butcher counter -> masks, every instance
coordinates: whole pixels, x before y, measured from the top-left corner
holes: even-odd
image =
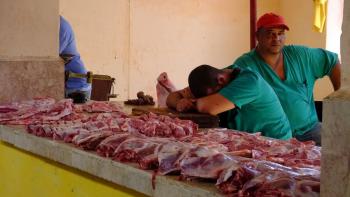
[[[221,196],[213,183],[198,183],[194,181],[190,182],[178,181],[178,176],[157,176],[153,179],[153,171],[139,169],[137,165],[132,163],[122,163],[97,155],[96,152],[82,150],[77,148],[71,144],[53,140],[49,138],[38,137],[26,132],[24,126],[8,126],[0,125],[0,196],[66,196],[162,196],[173,197],[184,196]],[[134,107],[118,102],[127,114],[131,114]]]
[[[0,125],[0,171],[1,175],[0,188],[0,196],[165,196],[169,197],[174,196],[221,196],[218,192],[213,183],[198,182],[178,181],[178,176],[156,176],[154,182],[155,189],[152,188],[152,177],[153,171],[142,170],[137,168],[136,164],[127,164],[118,162],[98,156],[96,153],[82,150],[77,148],[70,144],[65,143],[47,138],[38,137],[27,133],[22,126],[6,126]]]
[[[0,125],[0,172],[1,176],[0,187],[0,196],[66,196],[165,196],[169,197],[188,196],[221,196],[213,183],[209,183],[192,181],[179,181],[179,176],[162,176],[158,175],[153,179],[153,171],[139,169],[137,165],[132,163],[126,164],[102,157],[91,151],[87,151],[77,148],[71,144],[53,140],[49,138],[38,137],[26,132],[23,126],[8,126]],[[131,114],[133,106],[123,105],[124,112]]]
[[[319,196],[321,148],[310,142],[300,142],[295,139],[284,141],[264,137],[260,135],[218,128],[205,128],[198,131],[198,125],[186,119],[187,116],[204,125],[213,125],[215,119],[194,114],[190,116],[156,108],[139,109],[136,114],[127,106],[121,106],[111,102],[98,102],[92,101],[82,105],[75,105],[68,99],[57,101],[50,98],[41,98],[1,105],[0,128],[0,196],[144,196],[220,196],[224,193],[238,193],[248,196],[260,195],[265,193],[294,194],[304,196]],[[181,176],[168,174],[180,172]]]

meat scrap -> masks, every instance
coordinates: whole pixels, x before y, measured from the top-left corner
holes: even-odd
[[[126,101],[124,101],[124,104],[131,105],[154,105],[155,103],[153,97],[149,95],[145,95],[143,91],[141,91],[137,93],[137,99],[129,99]]]
[[[55,140],[63,140],[66,142],[70,142],[73,137],[79,133],[80,129],[82,129],[82,123],[77,121],[66,121],[68,122],[63,122],[48,124],[29,124],[26,128],[27,132],[33,134],[37,136],[46,137],[51,137]]]
[[[106,138],[114,134],[112,133],[114,132],[107,130],[103,131],[93,132],[86,131],[88,132],[82,132],[74,137],[72,141],[73,141],[74,144],[86,150],[96,150],[97,147],[100,143],[102,141]]]
[[[118,112],[124,114],[122,107],[118,104],[113,102],[103,101],[95,101],[91,100],[86,103],[81,105],[81,109],[79,110],[82,110],[86,112]]]
[[[34,120],[29,118],[35,115],[35,114],[42,113],[49,111],[55,103],[55,100],[51,98],[37,98],[39,99],[28,100],[26,101],[16,102],[0,105],[0,124],[25,124],[29,122],[33,122],[31,121]],[[26,121],[20,121],[23,120],[26,119]]]
[[[231,155],[242,156],[262,160],[270,161],[292,167],[302,167],[320,169],[321,153],[321,147],[315,146],[313,142],[300,142],[295,139],[286,140],[280,140],[267,138],[258,134],[253,134],[227,129],[210,129],[204,134],[199,135],[197,134],[191,137],[185,137],[178,139],[182,141],[200,145],[201,144],[210,145],[220,144],[226,147],[227,151],[223,151]]]
[[[169,94],[172,92],[176,91],[176,89],[174,85],[169,78],[166,72],[163,72],[158,76],[157,81],[156,87],[157,99],[158,107],[166,107],[166,100]]]
[[[161,145],[169,142],[169,139],[155,138],[139,138],[137,137],[126,140],[120,144],[114,153],[114,159],[119,161],[126,162],[138,162],[141,169],[154,169],[158,167],[158,152]]]
[[[42,137],[53,137],[54,131],[50,124],[29,124],[26,129],[28,133],[34,134],[34,135]]]
[[[186,136],[190,136],[194,134],[198,131],[198,125],[191,121],[187,120],[183,120],[175,118],[170,118],[169,116],[157,115],[153,113],[147,113],[149,114],[144,114],[137,118],[145,123],[138,125],[141,127],[136,128],[139,132],[147,136],[154,136],[171,137],[175,137],[177,138]]]
[[[175,173],[173,172],[179,173],[181,169],[180,166],[180,162],[194,146],[190,144],[186,143],[178,142],[168,142],[170,143],[166,143],[161,146],[158,152],[158,161],[159,165],[158,172],[159,174],[164,175],[171,173]]]
[[[293,176],[289,174],[282,171],[277,171],[271,170],[273,171],[266,171],[250,180],[243,186],[241,193],[245,196],[306,196],[319,196],[320,190],[320,180],[309,176]]]
[[[127,118],[120,122],[120,129],[123,131],[127,131],[131,133],[135,133],[142,134],[149,137],[171,137],[180,138],[186,136],[190,136],[198,132],[198,125],[191,121],[187,120],[181,120],[176,118],[172,118],[167,116],[157,115],[153,113],[148,114],[144,114],[140,116]]]
[[[116,133],[118,134],[114,134],[104,139],[97,147],[97,153],[102,156],[105,157],[111,157],[113,156],[116,149],[122,142],[133,137],[130,133]]]
[[[181,173],[182,177],[194,177],[198,178],[217,179],[222,170],[234,164],[234,161],[228,156],[214,149],[209,148],[204,146],[198,146],[188,151],[186,155],[182,159],[180,163]]]
[[[276,163],[245,158],[235,157],[231,157],[232,159],[237,161],[236,165],[232,165],[232,166],[223,170],[218,179],[216,185],[220,191],[226,194],[233,193],[237,193],[243,196],[262,196],[266,195],[279,196],[293,196],[298,192],[296,186],[300,180],[305,181],[305,185],[311,181],[313,185],[319,185],[320,179],[320,172],[319,170],[304,168],[291,168]],[[318,190],[313,188],[313,192]]]
[[[287,166],[294,167],[310,167],[319,169],[321,161],[321,148],[316,146],[312,143],[304,142],[300,142],[295,139],[292,139],[288,141],[283,141],[273,146],[262,149],[258,149],[253,151],[252,157],[256,159],[266,160],[282,164]]]

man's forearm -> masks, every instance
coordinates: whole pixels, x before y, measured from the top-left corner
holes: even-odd
[[[166,104],[169,108],[176,109],[177,103],[183,98],[184,98],[180,92],[178,91],[174,92],[171,92],[168,96],[166,102]]]
[[[232,109],[235,108],[235,104],[230,101],[218,93],[216,93],[211,95],[197,99],[196,106],[196,108],[199,112],[213,115],[217,115],[218,114]]]
[[[339,89],[340,89],[341,85],[341,68],[340,68],[341,66],[339,62],[338,62],[333,69],[331,75],[330,74],[330,79],[332,83],[333,87],[335,91]]]

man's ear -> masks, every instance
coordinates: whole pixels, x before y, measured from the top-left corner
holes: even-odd
[[[219,85],[225,85],[226,83],[226,78],[223,74],[219,74],[217,77],[218,86]]]
[[[263,30],[258,30],[255,32],[255,36],[256,40],[259,40],[262,32],[261,31]]]

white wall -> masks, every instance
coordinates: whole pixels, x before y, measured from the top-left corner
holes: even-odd
[[[0,94],[0,103],[30,99],[37,97],[50,97],[61,100],[64,96],[64,64],[58,55],[59,20],[58,13],[59,0],[2,0],[0,3]]]
[[[106,74],[116,78],[116,85],[115,92],[119,94],[121,99],[127,97],[129,88],[129,47],[130,25],[129,21],[130,9],[130,0],[104,0],[102,4],[100,0],[91,0],[87,1],[83,0],[60,0],[60,14],[64,16],[71,24],[76,36],[77,44],[78,49],[88,70],[92,71],[96,74]]]
[[[327,25],[326,32],[327,36],[326,43],[326,48],[336,53],[341,57],[340,44],[341,36],[342,32],[343,12],[344,0],[331,0],[333,1],[328,1],[327,8],[328,11],[327,16]],[[334,10],[338,10],[339,11],[334,11]]]
[[[200,64],[211,64],[218,67],[222,67],[230,64],[243,53],[248,51],[250,46],[249,13],[249,0],[243,0],[117,0],[106,0],[102,2],[97,0],[60,0],[60,13],[70,21],[75,31],[81,55],[89,70],[101,74],[108,74],[116,78],[116,93],[120,94],[118,100],[136,97],[136,92],[142,90],[155,96],[155,85],[158,74],[164,71],[168,72],[169,76],[179,88],[186,86],[188,73],[191,69]],[[317,33],[312,30],[313,12],[313,2],[302,0],[286,1],[270,0],[257,1],[258,17],[266,12],[275,12],[284,15],[291,29],[287,36],[287,43],[306,45],[312,47],[320,47],[325,48],[326,33]],[[315,89],[315,97],[318,101],[330,93],[332,89],[328,79],[317,83]]]
[[[210,0],[169,0],[165,1],[153,0],[145,1],[132,1],[131,12],[132,17],[130,54],[131,60],[130,69],[131,91],[131,96],[135,94],[138,90],[144,90],[154,93],[157,76],[164,71],[168,72],[171,79],[175,82],[177,87],[180,88],[187,86],[187,77],[190,71],[195,67],[201,64],[209,64],[219,67],[223,67],[231,64],[236,56],[249,49],[249,29],[244,27],[249,27],[249,20],[243,20],[249,18],[249,6],[248,1],[242,1],[222,0],[218,1]],[[241,14],[233,14],[238,12]]]
[[[35,57],[58,57],[58,40],[59,18],[57,18],[58,12],[58,0],[4,0],[0,2],[0,25],[1,29],[0,34],[0,59]]]
[[[161,71],[166,71],[179,88],[186,86],[188,72],[197,65],[206,63],[221,67],[228,65],[243,52],[249,50],[249,2],[245,0],[214,0],[129,0],[107,0],[102,3],[97,0],[91,0],[87,2],[83,0],[60,0],[60,13],[68,19],[72,25],[76,35],[78,48],[88,69],[98,74],[108,74],[116,78],[116,91],[121,99],[136,97],[136,92],[142,90],[155,96],[156,77]]]
[[[342,26],[343,32],[341,39],[341,44],[342,64],[342,87],[347,87],[345,88],[350,89],[350,55],[349,57],[350,51],[350,2],[348,1],[344,1],[344,15],[343,22]]]

